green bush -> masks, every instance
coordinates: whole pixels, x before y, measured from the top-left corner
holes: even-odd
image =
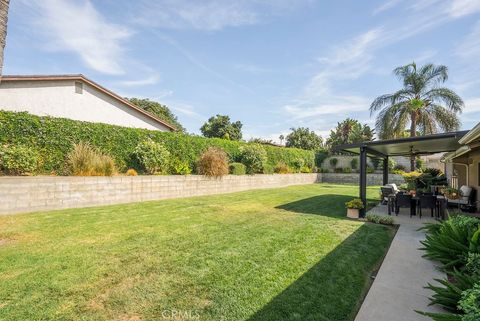
[[[463,268],[467,264],[468,252],[478,253],[480,251],[478,239],[480,232],[479,228],[480,224],[480,220],[476,218],[460,215],[456,215],[440,223],[427,224],[424,228],[426,232],[426,238],[422,243],[425,254],[424,256],[432,260],[442,263],[445,270],[450,271]]]
[[[351,168],[354,169],[354,170],[358,168],[358,158],[353,158],[350,163],[351,164]]]
[[[297,158],[293,163],[294,169],[296,172],[300,172],[301,168],[305,166],[305,162],[303,158]]]
[[[364,204],[363,204],[362,200],[357,198],[358,199],[352,199],[352,200],[345,203],[345,207],[348,209],[362,209],[364,208]]]
[[[338,161],[338,159],[336,158],[330,158],[329,162],[332,167],[335,168],[336,168]]]
[[[227,154],[230,162],[240,162],[240,147],[252,145],[250,143],[203,137],[178,133],[124,127],[112,125],[77,121],[68,119],[36,116],[23,112],[17,112],[0,111],[0,145],[24,146],[37,151],[40,157],[40,166],[37,172],[46,173],[68,174],[68,169],[65,159],[73,144],[83,141],[114,158],[117,168],[123,172],[130,168],[140,171],[142,167],[134,155],[134,151],[138,143],[149,139],[158,143],[162,143],[171,154],[171,158],[186,163],[193,172],[197,172],[196,167],[199,156],[209,147],[215,147],[222,148]],[[281,161],[291,167],[296,159],[301,158],[305,160],[305,165],[314,168],[316,152],[300,149],[271,146],[265,145],[264,149],[267,155],[267,163],[274,166]]]
[[[387,225],[393,225],[394,223],[394,218],[391,216],[382,216],[374,214],[367,214],[366,216],[366,220],[373,223]]]
[[[233,175],[245,175],[246,173],[246,167],[244,164],[236,162],[229,164],[229,173]]]
[[[352,173],[352,169],[347,167],[345,168],[343,168],[343,173],[349,174],[347,173]]]
[[[172,162],[172,173],[178,175],[186,175],[191,174],[192,170],[189,165],[188,162],[177,159],[174,159]]]
[[[265,163],[263,169],[263,174],[273,174],[274,172],[274,167],[271,165],[267,163]]]
[[[114,161],[111,157],[100,152],[87,143],[80,142],[80,143],[74,145],[72,150],[67,155],[67,163],[69,167],[69,174],[76,176],[112,176],[115,172],[115,165]]]
[[[313,172],[312,168],[306,166],[302,166],[300,169],[300,173],[311,173]]]
[[[480,282],[473,286],[473,288],[466,290],[462,293],[462,297],[459,303],[460,309],[466,314],[462,317],[462,321],[476,321],[480,320]]]
[[[21,145],[0,145],[0,168],[5,174],[10,175],[15,175],[34,174],[38,168],[39,160],[39,154],[34,148]]]
[[[291,168],[286,164],[282,162],[279,162],[274,168],[274,172],[280,174],[286,174],[291,173],[293,172]]]
[[[253,144],[240,147],[240,160],[246,167],[248,174],[263,173],[264,168],[267,162],[267,154],[265,150],[262,145],[258,144]]]
[[[137,145],[134,151],[134,154],[142,168],[146,173],[151,174],[164,174],[168,173],[170,163],[171,155],[164,145],[149,139],[141,142]]]

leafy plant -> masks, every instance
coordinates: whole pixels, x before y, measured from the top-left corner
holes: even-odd
[[[352,169],[356,170],[358,167],[358,157],[357,159],[356,157],[352,159],[350,163]]]
[[[232,122],[230,121],[230,117],[226,115],[218,115],[210,117],[206,123],[204,123],[200,129],[202,133],[205,137],[213,137],[230,140],[242,140],[242,134],[241,130],[243,125],[240,121]]]
[[[200,156],[197,167],[199,174],[215,177],[220,177],[228,174],[229,171],[227,154],[223,150],[218,148],[210,147]]]
[[[170,162],[171,155],[164,145],[150,139],[139,143],[134,150],[134,154],[138,161],[145,171],[149,174],[164,174],[168,173]]]
[[[480,233],[476,233],[480,225],[480,220],[476,218],[460,215],[453,216],[441,223],[433,224],[429,224],[424,227],[426,234],[426,239],[421,243],[425,252],[425,257],[442,263],[445,270],[450,271],[454,269],[459,269],[465,266],[470,248],[476,243],[472,243],[472,239],[475,234],[477,238]]]
[[[236,162],[229,164],[229,173],[233,175],[245,175],[246,173],[246,167],[244,164]]]
[[[273,174],[274,172],[274,167],[267,163],[266,163],[263,168],[263,174]]]
[[[136,170],[131,168],[126,171],[126,176],[137,176],[138,174]]]
[[[336,168],[336,167],[338,163],[338,159],[334,157],[335,158],[330,158],[329,161],[330,165],[334,168]]]
[[[348,173],[352,173],[352,169],[347,167],[345,168],[343,168],[342,172],[348,174]]]
[[[81,142],[74,145],[73,149],[67,154],[67,162],[69,166],[71,174],[75,176],[110,176],[115,173],[116,169],[114,160],[109,156],[100,152],[100,151],[87,143]]]
[[[313,172],[312,168],[305,166],[303,166],[300,168],[300,172],[303,173],[311,173]]]
[[[186,175],[191,174],[192,170],[190,167],[188,162],[177,159],[174,159],[172,165],[173,173],[179,175]]]
[[[30,174],[35,173],[38,167],[39,159],[39,155],[37,151],[32,148],[22,145],[0,145],[0,168],[5,174],[12,175],[19,175]]]
[[[387,225],[393,225],[394,223],[394,218],[391,216],[382,216],[374,214],[367,214],[366,216],[366,220],[373,223]]]
[[[282,162],[279,162],[274,168],[274,172],[280,174],[285,174],[292,173],[292,171],[290,167],[286,164]]]
[[[250,145],[242,146],[240,149],[240,159],[242,163],[246,166],[247,172],[248,174],[263,173],[264,167],[267,161],[267,154],[265,150],[262,145],[256,144],[252,144]]]
[[[351,209],[362,209],[364,208],[364,204],[363,204],[362,200],[357,198],[358,199],[353,199],[345,203],[346,208]]]
[[[298,172],[299,172],[301,168],[305,166],[305,162],[304,159],[300,158],[297,158],[293,163],[294,169]]]
[[[176,158],[187,163],[192,170],[196,173],[196,166],[199,156],[209,147],[222,148],[228,155],[230,161],[240,161],[240,147],[250,145],[250,143],[214,138],[207,138],[199,136],[145,129],[124,127],[99,123],[92,123],[60,118],[41,117],[22,112],[16,112],[0,111],[0,145],[19,146],[24,146],[35,151],[39,154],[39,161],[37,173],[46,173],[69,174],[69,167],[65,160],[66,156],[72,149],[74,144],[83,141],[109,155],[113,158],[118,169],[123,172],[131,167],[140,172],[144,171],[143,167],[135,156],[134,152],[139,142],[150,140],[162,144],[170,153],[172,159]],[[315,158],[317,154],[321,159],[326,153],[322,151],[316,152],[309,150],[263,145],[267,155],[267,163],[274,166],[281,161],[291,167],[296,159],[301,158],[305,160],[305,165],[312,168],[315,166]],[[171,166],[167,166],[167,171],[172,170]]]
[[[473,288],[466,290],[462,293],[462,297],[459,303],[460,309],[466,314],[462,317],[462,321],[476,321],[480,320],[480,282],[473,286]]]

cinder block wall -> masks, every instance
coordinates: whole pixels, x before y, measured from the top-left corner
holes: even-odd
[[[359,174],[357,173],[346,174],[330,173],[322,173],[322,182],[328,183],[343,184],[359,184]],[[383,185],[383,174],[367,174],[367,185]],[[389,174],[389,183],[394,183],[398,185],[404,183],[404,179],[401,175]]]
[[[174,176],[90,177],[0,177],[0,214],[7,214],[48,210],[135,202],[193,196],[227,193],[255,189],[280,187],[321,182],[321,174],[275,174],[273,175],[249,175],[235,176],[231,175],[216,179],[198,175]]]

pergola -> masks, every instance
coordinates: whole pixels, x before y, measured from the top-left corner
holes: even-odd
[[[442,152],[451,152],[456,150],[462,145],[458,142],[468,131],[453,132],[413,137],[396,139],[373,141],[353,144],[341,145],[334,148],[334,150],[356,154],[360,156],[360,164],[359,171],[360,175],[359,182],[359,196],[366,208],[367,166],[367,157],[379,158],[383,160],[383,185],[388,184],[388,158],[392,156],[416,156],[429,155]],[[365,208],[360,213],[362,217],[365,215]]]

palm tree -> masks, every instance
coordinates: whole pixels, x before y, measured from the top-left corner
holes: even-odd
[[[7,28],[8,14],[9,4],[9,0],[0,0],[0,80],[3,73],[3,66],[4,50],[6,42]]]
[[[422,135],[433,134],[442,131],[451,131],[458,130],[460,123],[457,113],[461,113],[464,105],[463,100],[454,91],[441,86],[448,78],[448,67],[441,65],[427,64],[418,68],[415,62],[407,65],[395,68],[393,72],[403,84],[403,88],[392,94],[385,94],[375,99],[370,107],[371,115],[379,110],[376,120],[376,129],[381,139],[395,138],[403,136],[408,125],[410,125],[410,137],[416,137],[418,132]],[[411,154],[411,170],[415,170],[415,156]]]

